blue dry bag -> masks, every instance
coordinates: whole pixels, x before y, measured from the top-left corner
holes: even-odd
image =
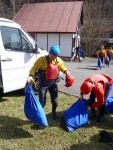
[[[26,117],[35,124],[40,125],[48,126],[48,124],[46,116],[44,110],[41,105],[38,99],[34,93],[32,89],[29,84],[26,86],[26,92],[24,106],[24,112]]]
[[[83,100],[78,99],[78,101],[76,102],[69,108],[64,112],[64,118],[66,126],[68,130],[68,131],[72,131],[82,126],[83,125],[88,123],[88,113],[86,104],[83,98]]]
[[[106,106],[105,110],[108,114],[109,111],[113,111],[113,97],[109,95],[112,93],[113,89],[113,85],[110,85],[108,91],[107,92],[107,96],[105,102],[106,102]]]
[[[99,68],[103,67],[103,65],[100,58],[98,58],[98,60],[97,64]]]
[[[106,108],[105,110],[108,114],[109,111],[113,111],[113,97],[108,97],[106,100]]]

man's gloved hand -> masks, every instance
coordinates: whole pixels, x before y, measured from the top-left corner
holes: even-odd
[[[68,71],[64,74],[66,74],[66,76],[70,76],[70,72]]]
[[[80,95],[79,99],[82,100],[83,98],[83,94],[80,94]]]
[[[31,76],[29,76],[27,80],[28,83],[31,83],[33,81],[33,77]]]

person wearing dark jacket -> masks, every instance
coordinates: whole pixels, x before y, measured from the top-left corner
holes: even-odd
[[[100,112],[97,120],[99,123],[103,121],[103,117],[105,112],[105,100],[107,97],[107,93],[109,93],[110,86],[113,85],[113,80],[109,77],[107,75],[101,74],[98,74],[94,75],[86,79],[81,86],[80,89],[81,94],[80,99],[83,99],[83,95],[85,94],[89,94],[90,92],[90,97],[89,99],[90,105],[92,112],[91,116],[90,117],[90,118],[94,118],[96,113],[95,112],[95,108],[100,108]]]
[[[32,82],[34,76],[36,71],[38,71],[39,75],[39,100],[43,108],[45,106],[46,102],[46,95],[47,91],[49,91],[51,99],[52,107],[52,115],[53,119],[56,119],[57,117],[56,109],[58,104],[58,89],[57,85],[56,80],[58,76],[59,70],[63,72],[64,74],[69,75],[70,75],[70,73],[64,65],[63,59],[62,61],[58,56],[60,54],[60,50],[58,45],[57,45],[50,47],[49,55],[45,56],[41,56],[34,64],[30,71],[28,79],[28,83]]]
[[[74,62],[76,58],[79,58],[79,46],[75,48],[74,51],[75,53],[74,60]]]

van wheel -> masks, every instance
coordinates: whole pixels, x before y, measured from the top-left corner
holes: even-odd
[[[35,94],[38,95],[39,82],[39,78],[40,77],[36,76],[35,75],[34,80],[36,84],[32,84],[32,88]]]

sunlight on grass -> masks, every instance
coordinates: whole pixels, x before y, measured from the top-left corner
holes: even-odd
[[[113,148],[113,142],[107,143],[103,143],[99,142],[99,131],[104,129],[108,131],[113,134],[113,114],[111,113],[105,115],[105,119],[104,123],[100,124],[97,123],[96,120],[89,121],[89,123],[78,129],[72,132],[68,132],[65,126],[65,121],[64,123],[63,115],[64,111],[72,105],[78,98],[74,96],[59,92],[59,105],[57,109],[58,117],[58,119],[54,120],[52,119],[51,114],[51,105],[49,93],[47,96],[47,101],[46,105],[44,109],[48,120],[49,126],[43,129],[38,129],[34,128],[32,122],[31,122],[25,117],[23,109],[24,105],[24,95],[23,95],[19,92],[15,92],[12,94],[6,94],[2,97],[0,97],[0,150],[101,150],[99,149],[105,150],[107,149],[112,150]]]

